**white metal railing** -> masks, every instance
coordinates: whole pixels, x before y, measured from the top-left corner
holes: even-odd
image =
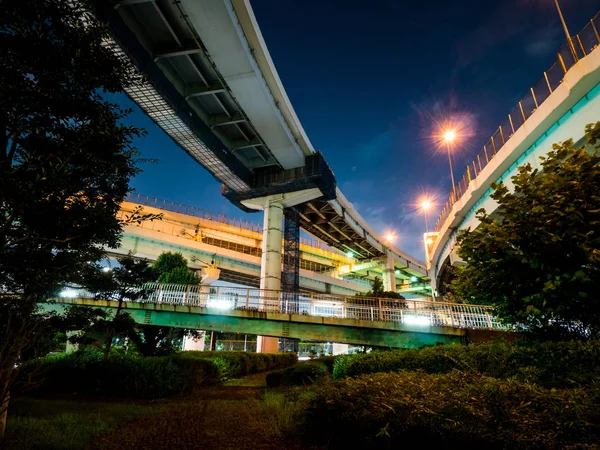
[[[360,320],[394,322],[420,326],[445,326],[459,328],[501,329],[505,327],[494,317],[492,307],[480,305],[434,302],[429,299],[395,299],[360,297],[350,297],[317,293],[272,291],[229,287],[217,287],[193,285],[147,283],[136,289],[147,289],[150,293],[136,302],[200,307],[209,309],[213,312],[236,310],[271,312]],[[97,298],[98,296],[82,289],[66,288],[60,293],[60,297],[81,298]]]

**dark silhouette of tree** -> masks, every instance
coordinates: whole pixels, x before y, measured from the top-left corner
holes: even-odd
[[[476,229],[460,231],[458,238],[459,256],[468,264],[456,271],[457,277],[450,286],[454,296],[466,302],[494,305],[500,317],[509,323],[521,323],[534,332],[591,338],[600,335],[600,309],[597,299],[600,286],[600,154],[600,122],[586,126],[587,146],[575,149],[572,139],[555,145],[545,158],[541,158],[541,170],[535,169],[529,164],[519,167],[516,175],[511,178],[515,188],[512,192],[502,183],[493,183],[491,196],[499,205],[493,216],[482,209],[476,213],[481,223]]]
[[[132,339],[139,351],[146,356],[152,356],[168,354],[177,350],[182,340],[186,337],[201,337],[202,333],[196,330],[152,325],[138,325],[137,330],[138,332]],[[194,270],[188,269],[188,263],[181,253],[166,252],[159,255],[152,268],[155,279],[160,283],[166,283],[198,285],[200,281]]]
[[[104,319],[95,322],[93,327],[104,327],[106,331],[104,343],[102,347],[105,359],[107,359],[115,337],[119,334],[126,334],[131,335],[136,324],[127,313],[122,313],[124,301],[134,302],[144,299],[152,293],[152,289],[142,287],[143,283],[154,275],[151,267],[146,260],[135,259],[129,255],[118,259],[119,266],[109,271],[105,271],[98,267],[94,267],[93,274],[86,275],[86,287],[100,300],[109,300],[118,301],[116,311],[106,314]]]
[[[1,289],[14,294],[10,300],[22,303],[10,313],[14,319],[2,332],[0,352],[0,437],[3,433],[8,395],[15,365],[24,349],[22,343],[28,341],[28,324],[37,302],[44,301],[62,283],[76,279],[87,261],[97,261],[103,254],[102,247],[117,247],[122,226],[116,217],[119,205],[129,190],[129,179],[138,172],[133,140],[142,133],[135,127],[123,125],[121,121],[129,112],[106,99],[104,93],[120,92],[135,79],[130,67],[103,44],[108,30],[90,14],[85,3],[77,0],[3,0],[0,18],[0,90],[2,97],[0,104],[0,271]]]

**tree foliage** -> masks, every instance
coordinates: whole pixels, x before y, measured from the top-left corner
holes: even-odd
[[[401,299],[405,299],[405,297],[398,293],[391,291],[384,291],[383,283],[380,277],[375,276],[372,283],[372,288],[363,296],[370,297],[382,298]]]
[[[188,263],[181,253],[164,252],[160,254],[153,266],[154,273],[158,282],[163,283],[188,284],[199,284],[199,280],[195,272],[188,267]]]
[[[62,283],[77,278],[86,262],[101,258],[103,246],[117,247],[121,226],[116,216],[120,204],[130,188],[129,179],[138,172],[133,140],[142,133],[140,129],[122,124],[122,119],[130,112],[105,99],[104,93],[119,93],[135,79],[129,66],[103,44],[109,33],[89,12],[86,3],[76,0],[3,0],[0,18],[0,90],[2,97],[0,104],[0,283],[5,290],[19,294],[21,320],[27,322],[33,313],[36,301],[43,300]],[[0,357],[0,399],[7,397],[12,371],[29,329],[13,322],[14,328],[4,329],[0,341],[19,343],[2,347]],[[3,430],[4,407],[0,407],[0,436]]]
[[[474,230],[463,230],[458,234],[459,256],[469,264],[458,270],[458,275],[450,287],[454,295],[468,302],[495,305],[501,317],[508,322],[524,324],[534,331],[556,331],[588,337],[597,336],[600,332],[600,307],[597,300],[600,285],[600,156],[597,151],[600,145],[600,122],[586,126],[587,147],[575,148],[572,139],[555,145],[546,157],[541,158],[541,169],[535,169],[529,164],[519,167],[516,175],[512,177],[514,192],[501,182],[491,184],[494,191],[491,196],[499,205],[493,215],[482,209],[476,213],[481,224]]]
[[[146,356],[154,356],[172,353],[180,347],[182,340],[186,337],[199,338],[203,336],[202,332],[196,330],[152,325],[139,325],[137,328],[138,332],[132,339],[140,353]],[[161,283],[168,283],[198,285],[200,281],[198,277],[194,271],[188,268],[188,263],[181,253],[164,252],[160,254],[152,267],[153,272],[156,280]]]
[[[128,314],[122,312],[124,301],[135,302],[146,298],[153,290],[139,286],[152,277],[153,273],[152,269],[146,260],[139,260],[129,256],[118,258],[119,266],[109,271],[105,271],[96,265],[93,269],[93,273],[86,276],[86,287],[95,294],[98,299],[118,301],[118,305],[113,314],[99,315],[97,320],[90,322],[94,328],[106,328],[105,339],[103,347],[104,357],[108,357],[115,336],[120,333],[132,334],[135,323]]]

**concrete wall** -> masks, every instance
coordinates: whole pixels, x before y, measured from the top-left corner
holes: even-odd
[[[476,178],[470,184],[464,195],[455,203],[449,216],[445,221],[431,250],[432,257],[428,263],[434,290],[443,263],[454,249],[457,230],[477,227],[479,222],[474,215],[477,210],[483,208],[489,213],[493,212],[498,205],[489,197],[491,193],[490,184],[495,181],[503,181],[509,189],[513,188],[511,177],[516,173],[519,166],[529,163],[534,167],[539,168],[539,158],[546,155],[551,149],[553,143],[561,142],[571,138],[576,142],[583,138],[585,125],[600,120],[600,49],[596,49],[589,55],[577,63],[566,75],[562,83],[514,134]]]

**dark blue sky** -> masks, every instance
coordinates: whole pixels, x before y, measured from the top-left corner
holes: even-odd
[[[454,157],[455,178],[462,176],[465,166],[482,148],[494,130],[555,59],[555,51],[565,39],[552,0],[518,0],[484,1],[479,0],[406,2],[399,0],[352,1],[348,0],[252,0],[251,4],[279,75],[298,116],[314,147],[322,151],[333,170],[342,191],[374,228],[383,233],[393,229],[398,235],[396,246],[423,260],[421,237],[425,227],[422,215],[416,209],[417,200],[425,193],[437,197],[437,210],[430,213],[429,222],[433,223],[451,188],[447,157],[435,149],[430,137],[433,122],[454,114],[468,120],[472,134],[460,147]],[[180,149],[138,109],[130,118],[130,122],[148,129],[148,135],[137,143],[143,157],[158,159],[157,165],[143,165],[144,172],[132,182],[137,192],[200,207],[215,212],[262,221],[262,214],[246,215],[220,196],[220,183]],[[598,0],[562,0],[563,10],[573,35],[598,11]]]

